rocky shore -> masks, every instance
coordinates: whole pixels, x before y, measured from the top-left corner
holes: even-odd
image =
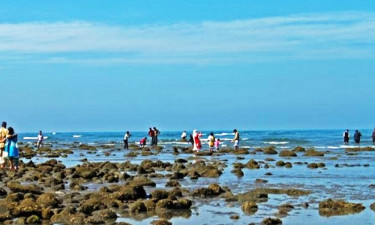
[[[348,155],[372,152],[373,148],[351,149],[339,154],[315,149],[305,149],[299,146],[288,150],[280,150],[273,146],[263,148],[235,150],[228,148],[212,153],[204,151],[194,155],[190,148],[172,145],[169,149],[160,147],[153,149],[132,145],[129,151],[107,146],[73,145],[65,149],[56,149],[51,146],[36,150],[26,144],[21,145],[21,158],[20,169],[16,172],[5,170],[0,170],[0,223],[5,224],[124,224],[137,223],[147,218],[152,218],[151,224],[172,224],[171,219],[177,217],[189,219],[202,205],[217,204],[218,209],[223,206],[238,209],[243,213],[231,213],[227,216],[234,223],[241,221],[241,217],[246,217],[247,224],[283,224],[283,219],[288,217],[294,210],[305,210],[314,205],[313,209],[322,217],[340,216],[360,213],[367,207],[362,204],[341,199],[332,199],[319,194],[319,190],[292,183],[285,179],[284,184],[271,184],[274,172],[279,170],[288,171],[292,174],[295,167],[305,167],[308,171],[347,167],[351,165],[336,163],[334,167],[325,165],[338,160],[342,154]],[[252,184],[240,189],[231,187],[220,182],[223,177],[234,177],[240,185],[247,176],[246,174],[253,171],[263,171],[256,177],[251,177]],[[96,155],[104,159],[117,154],[123,154],[123,162],[112,162],[108,160],[93,162],[87,159],[86,155]],[[74,152],[79,155],[81,163],[71,167],[64,166],[64,161],[74,157]],[[169,154],[175,157],[174,162],[155,160],[160,154]],[[266,206],[272,208],[275,212],[270,214],[264,213],[254,219],[260,208]],[[288,197],[288,202],[277,205],[272,199],[275,195],[279,198]],[[257,160],[250,156],[262,155],[264,160]],[[133,162],[136,157],[143,157],[139,164]],[[41,163],[33,162],[41,158],[47,159]],[[127,223],[119,218],[130,218]],[[361,167],[368,167],[371,165],[357,164]],[[367,208],[375,208],[373,204]],[[311,195],[315,196],[312,200]]]

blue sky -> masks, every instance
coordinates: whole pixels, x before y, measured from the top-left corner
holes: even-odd
[[[38,130],[55,131],[107,131],[142,130],[152,126],[157,126],[164,130],[213,129],[279,129],[370,128],[375,126],[373,92],[375,65],[375,7],[372,1],[300,1],[296,0],[222,1],[94,1],[6,1],[0,1],[0,74],[3,98],[3,105],[0,109],[0,120],[5,120],[21,132]]]

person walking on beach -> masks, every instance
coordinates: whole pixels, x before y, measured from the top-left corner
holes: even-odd
[[[183,131],[181,135],[181,138],[182,140],[186,140],[187,135],[186,131]]]
[[[7,125],[7,123],[3,121],[0,130],[0,167],[3,168],[4,168],[6,162],[7,156],[8,158],[7,152],[4,151],[5,149],[6,138],[8,134],[8,129],[6,129]]]
[[[44,139],[42,131],[39,131],[39,133],[37,139],[37,149],[40,149],[42,147],[43,143],[43,139]]]
[[[349,144],[349,129],[347,129],[343,134],[344,140],[344,144]]]
[[[146,146],[147,138],[148,137],[144,137],[144,138],[140,140],[140,145],[141,147],[145,147]]]
[[[131,136],[130,132],[128,131],[127,130],[124,136],[123,143],[124,141],[124,147],[122,148],[127,149],[129,148],[128,143],[129,139]]]
[[[375,144],[375,127],[374,130],[372,134],[372,139],[374,146]]]
[[[234,134],[234,139],[231,141],[234,142],[234,146],[235,150],[238,150],[239,148],[239,143],[240,139],[239,132],[235,129],[233,130]]]
[[[153,128],[154,132],[154,146],[157,146],[158,142],[158,136],[160,135],[160,131],[155,127]]]
[[[195,130],[194,129],[193,134],[194,144],[193,151],[197,152],[201,150],[202,147],[200,139],[199,139],[202,135],[201,133]]]
[[[356,144],[360,144],[360,140],[362,135],[361,132],[360,132],[357,130],[356,129],[354,136],[354,140]]]
[[[213,133],[212,131],[208,137],[208,141],[209,147],[210,152],[212,152],[214,147],[215,138]]]
[[[10,170],[18,171],[19,156],[19,152],[17,144],[17,135],[12,127],[9,127],[8,130],[9,132],[7,136],[7,142],[5,148],[5,150],[8,154],[8,158],[11,164],[10,166]]]
[[[155,132],[154,131],[150,126],[148,134],[151,138],[150,146],[152,147],[154,145],[155,141]]]

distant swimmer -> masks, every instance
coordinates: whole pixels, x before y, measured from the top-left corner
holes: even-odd
[[[146,145],[147,137],[145,137],[139,141],[141,142],[140,143],[141,147],[145,147]]]
[[[375,127],[374,130],[372,134],[372,139],[374,146],[375,144]]]
[[[17,171],[18,170],[19,158],[19,152],[17,144],[17,135],[12,127],[9,127],[8,130],[9,132],[7,136],[7,142],[5,148],[5,150],[8,154],[8,158],[11,164],[10,169],[11,170]]]
[[[182,140],[186,140],[187,135],[186,131],[183,131],[181,135],[181,138]]]
[[[122,148],[127,149],[129,148],[128,143],[129,139],[131,136],[130,132],[128,131],[127,130],[124,136],[123,143],[124,141],[124,147]]]
[[[231,141],[234,142],[234,146],[235,150],[238,150],[239,149],[239,145],[240,137],[239,132],[235,129],[233,130],[235,137],[234,135],[234,139]]]
[[[201,150],[202,147],[201,142],[199,138],[202,136],[201,132],[199,132],[196,130],[194,130],[193,133],[194,144],[193,151],[197,151],[197,152]]]
[[[347,144],[349,143],[349,137],[350,137],[349,133],[349,129],[348,129],[343,133],[344,143]]]
[[[42,147],[43,143],[43,139],[44,139],[42,131],[39,131],[39,133],[37,139],[37,149],[40,149]]]
[[[0,129],[0,163],[1,168],[4,168],[8,155],[5,149],[6,138],[8,134],[8,129],[6,129],[7,125],[7,123],[6,122],[2,122],[2,125]]]
[[[209,147],[210,152],[212,152],[214,147],[215,139],[213,132],[212,131],[208,137],[208,141]]]
[[[357,130],[356,129],[354,136],[354,140],[356,144],[360,144],[360,140],[362,135],[361,132],[360,132]]]

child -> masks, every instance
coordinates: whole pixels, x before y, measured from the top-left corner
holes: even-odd
[[[217,139],[215,142],[215,148],[218,152],[220,145],[220,139]]]
[[[11,127],[9,127],[8,130],[9,132],[7,136],[7,142],[5,148],[5,149],[8,153],[8,158],[11,164],[10,169],[11,170],[17,171],[18,169],[19,156],[19,152],[17,144],[17,134],[15,134],[14,129]]]
[[[140,140],[140,143],[141,147],[145,147],[147,139],[147,137],[144,137],[144,138]]]

